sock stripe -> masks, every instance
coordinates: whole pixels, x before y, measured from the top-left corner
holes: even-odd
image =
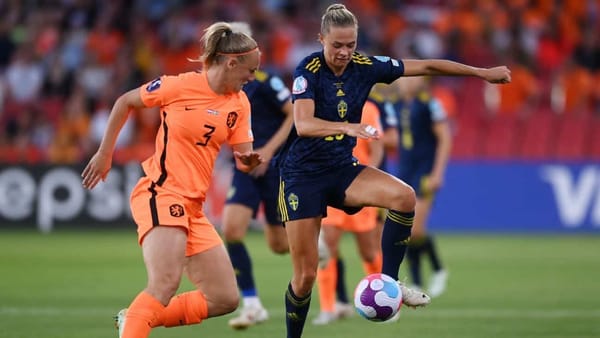
[[[412,226],[413,224],[414,216],[410,217],[403,216],[399,214],[392,211],[390,211],[387,216],[389,219],[393,221],[402,225],[408,226]]]
[[[305,305],[310,302],[311,298],[311,293],[308,294],[304,297],[299,297],[294,294],[290,284],[287,291],[286,292],[286,298],[295,306],[299,307]]]

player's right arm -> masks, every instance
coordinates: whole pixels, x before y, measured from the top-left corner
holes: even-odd
[[[91,189],[101,180],[105,179],[111,167],[113,153],[118,135],[123,126],[127,120],[130,110],[137,108],[145,107],[142,101],[139,87],[125,93],[118,98],[112,108],[104,135],[98,150],[92,157],[82,173],[83,183],[84,188]]]
[[[315,117],[315,105],[313,99],[298,99],[294,101],[294,123],[299,137],[324,137],[332,135],[345,134],[350,136],[357,137],[364,139],[375,138],[379,138],[379,134],[374,127],[366,124],[328,121]]]

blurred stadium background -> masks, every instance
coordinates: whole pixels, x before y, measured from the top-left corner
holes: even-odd
[[[502,231],[597,232],[600,228],[600,100],[600,0],[575,1],[533,0],[475,0],[369,1],[351,0],[344,3],[360,18],[359,50],[375,55],[389,55],[400,58],[410,54],[425,58],[447,58],[478,66],[508,65],[512,70],[513,83],[496,87],[472,78],[437,78],[433,89],[452,118],[455,134],[452,158],[445,185],[432,216],[432,227],[441,231]],[[79,170],[99,144],[111,105],[119,94],[163,74],[173,74],[195,69],[198,65],[187,61],[200,55],[198,40],[204,28],[216,20],[249,21],[264,54],[263,67],[278,72],[289,84],[295,64],[307,53],[320,48],[316,40],[322,11],[330,2],[305,0],[223,1],[150,0],[124,1],[66,0],[46,1],[0,1],[0,218],[3,227],[37,224],[44,232],[59,224],[88,224],[98,222],[105,226],[128,219],[127,195],[140,173],[138,163],[151,153],[159,116],[155,109],[135,111],[121,133],[115,156],[115,168],[106,185],[91,194],[80,190],[77,183]],[[229,176],[229,163],[224,155],[218,166],[207,209],[217,224]],[[390,154],[391,166],[396,158]]]

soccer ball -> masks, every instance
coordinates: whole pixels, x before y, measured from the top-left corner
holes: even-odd
[[[400,287],[396,281],[388,275],[378,273],[365,276],[358,284],[354,293],[354,302],[356,311],[363,317],[371,321],[378,322],[386,321],[394,316],[399,310],[402,304],[402,293]]]

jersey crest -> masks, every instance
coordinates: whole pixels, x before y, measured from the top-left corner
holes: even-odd
[[[226,123],[227,125],[230,129],[234,127],[236,123],[238,116],[237,112],[229,112],[229,113],[227,117],[227,121]]]

